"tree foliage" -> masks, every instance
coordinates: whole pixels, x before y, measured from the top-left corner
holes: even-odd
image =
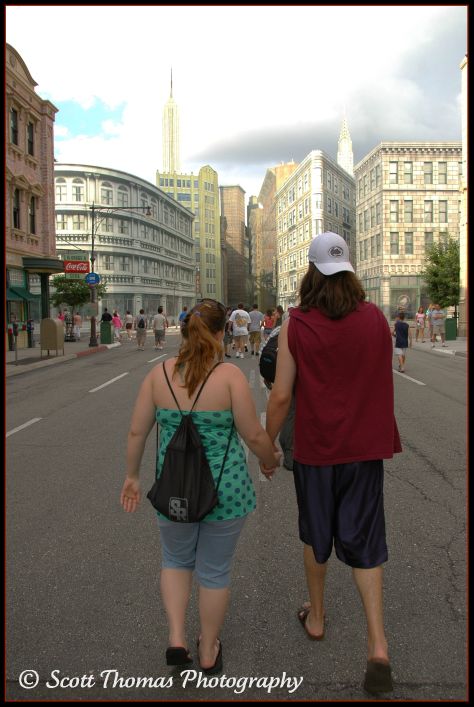
[[[65,304],[73,308],[89,303],[91,300],[91,289],[83,279],[74,279],[61,275],[53,278],[52,284],[56,291],[51,296],[51,302],[56,307]],[[106,291],[106,284],[100,284],[96,286],[97,299],[101,299],[104,295]]]
[[[453,306],[457,306],[459,302],[460,292],[460,251],[458,241],[451,238],[433,245],[427,252],[425,269],[422,274],[427,286],[428,293],[432,302],[439,303],[441,307]]]

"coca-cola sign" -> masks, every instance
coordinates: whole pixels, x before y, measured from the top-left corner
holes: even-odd
[[[64,273],[90,273],[90,266],[88,261],[81,261],[63,260],[64,268]]]

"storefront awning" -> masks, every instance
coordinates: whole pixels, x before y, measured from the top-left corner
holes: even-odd
[[[20,296],[10,288],[7,287],[6,292],[6,300],[9,301],[21,301],[24,299]]]
[[[29,301],[36,301],[39,297],[39,295],[34,295],[25,288],[17,287],[9,287],[9,291],[18,296],[13,299],[17,300],[21,299]],[[8,290],[6,294],[8,295]]]

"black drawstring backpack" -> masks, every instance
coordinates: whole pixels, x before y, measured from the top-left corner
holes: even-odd
[[[191,415],[204,386],[212,372],[219,364],[218,362],[208,373],[197,394],[189,414],[183,414],[169,381],[164,363],[163,370],[166,381],[181,415],[181,421],[167,447],[160,476],[155,482],[147,495],[155,509],[172,521],[187,523],[200,522],[218,503],[218,490],[231,441],[234,425],[232,425],[217,484],[215,485],[199,432]]]

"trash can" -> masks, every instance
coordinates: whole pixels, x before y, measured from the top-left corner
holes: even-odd
[[[446,340],[456,340],[457,336],[457,319],[454,317],[445,320]]]
[[[112,327],[111,322],[105,321],[100,321],[100,344],[112,344]]]

